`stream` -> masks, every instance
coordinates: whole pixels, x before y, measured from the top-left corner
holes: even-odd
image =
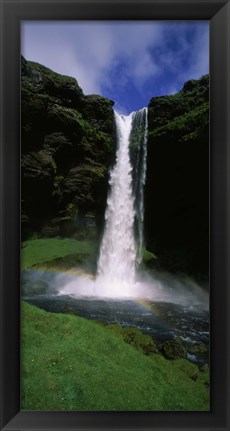
[[[89,319],[109,323],[118,323],[123,327],[134,327],[139,329],[144,333],[150,335],[157,344],[163,343],[164,341],[180,337],[188,353],[187,359],[200,366],[208,363],[209,359],[208,349],[209,345],[209,311],[202,305],[184,305],[168,302],[137,299],[118,299],[91,297],[78,297],[68,294],[62,294],[58,293],[58,286],[54,283],[55,278],[53,274],[45,273],[42,274],[37,271],[29,271],[23,271],[21,289],[22,299],[31,304],[53,313],[71,313]],[[205,347],[202,353],[199,348],[200,346]],[[63,278],[59,278],[60,285]]]

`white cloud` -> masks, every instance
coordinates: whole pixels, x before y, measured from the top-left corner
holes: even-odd
[[[149,53],[149,49],[157,45],[160,39],[162,32],[161,28],[148,23],[143,24],[139,23],[138,24],[114,22],[112,26],[110,23],[92,23],[86,22],[68,23],[54,23],[52,24],[44,22],[24,22],[22,29],[22,51],[27,59],[37,61],[51,68],[59,73],[66,74],[77,77],[80,86],[82,86],[85,93],[100,92],[101,88],[104,84],[111,85],[110,78],[110,73],[115,64],[122,60],[126,62],[126,66],[123,83],[121,79],[121,85],[125,85],[128,79],[132,79],[136,86],[141,85],[149,76],[153,76],[158,72],[158,68],[153,59]]]
[[[197,78],[208,72],[208,48],[209,44],[207,27],[197,25],[194,42],[189,41],[186,31],[190,24],[177,23],[176,26],[169,22],[164,23],[147,21],[143,22],[130,21],[122,22],[118,21],[108,22],[87,21],[57,22],[30,22],[25,21],[22,26],[22,52],[26,59],[37,61],[59,73],[75,77],[85,94],[96,93],[102,94],[102,88],[112,89],[119,86],[119,91],[125,91],[127,84],[131,82],[134,88],[141,92],[144,85],[159,78],[170,71],[179,77],[175,82],[170,82],[167,86],[170,93],[179,90],[180,82],[193,78]],[[184,65],[184,59],[190,60],[186,69]],[[171,45],[175,39],[176,46]]]
[[[190,75],[194,78],[198,78],[205,74],[209,72],[209,31],[202,32],[204,33],[199,32],[195,41],[194,46],[194,51],[195,53],[193,63],[190,70]]]

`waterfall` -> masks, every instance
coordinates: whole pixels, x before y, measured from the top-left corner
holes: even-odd
[[[136,260],[137,266],[140,264],[143,256],[143,234],[144,212],[144,187],[146,179],[147,155],[147,144],[148,122],[148,113],[147,108],[144,108],[134,113],[131,133],[130,136],[130,153],[131,161],[133,168],[133,190],[135,209],[135,232],[137,248],[137,255]]]
[[[111,171],[109,180],[110,190],[107,201],[107,207],[105,215],[105,229],[101,245],[98,263],[98,276],[107,278],[111,281],[117,283],[130,283],[135,282],[136,266],[140,263],[143,240],[143,222],[144,206],[143,187],[145,182],[146,172],[147,122],[147,108],[142,109],[127,116],[120,115],[115,111],[115,117],[117,141],[117,149],[115,165]]]

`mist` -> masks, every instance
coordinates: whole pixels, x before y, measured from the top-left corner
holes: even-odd
[[[193,280],[186,276],[177,277],[168,273],[157,273],[137,272],[135,281],[131,283],[108,278],[104,276],[94,277],[91,273],[77,274],[69,272],[57,274],[46,271],[32,270],[24,273],[22,287],[30,285],[32,294],[33,288],[36,295],[39,288],[41,293],[52,295],[68,295],[75,298],[114,300],[130,300],[141,299],[153,302],[163,302],[183,305],[184,306],[195,306],[197,305],[203,309],[208,309],[209,299],[208,292],[201,287]]]

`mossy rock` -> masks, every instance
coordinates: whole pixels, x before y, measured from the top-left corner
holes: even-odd
[[[195,343],[189,346],[189,349],[188,349],[190,353],[196,353],[202,355],[204,355],[208,353],[209,351],[209,347],[204,344],[200,342],[196,342],[198,343]]]
[[[107,326],[113,333],[119,336],[128,344],[132,346],[146,355],[151,355],[157,352],[157,347],[151,336],[142,333],[139,329],[130,327],[126,328],[123,327],[119,324],[108,324],[110,325],[102,324]]]
[[[39,181],[47,177],[54,178],[56,171],[56,165],[54,160],[50,154],[43,150],[36,152],[32,152],[22,156],[21,167],[22,165],[22,174],[25,180],[28,180],[29,178],[39,180]],[[41,192],[42,194],[42,189]]]
[[[157,259],[157,256],[153,253],[145,249],[143,249],[143,255],[142,262],[146,264],[151,262],[151,263]]]
[[[68,152],[69,148],[73,149],[73,144],[68,137],[61,132],[55,132],[44,136],[44,147],[50,154],[55,155],[55,157],[61,153],[62,153],[62,158],[65,154],[65,157],[68,156]]]
[[[143,334],[139,329],[129,328],[125,328],[122,332],[122,336],[124,341],[129,344],[133,346],[147,355],[150,355],[156,352],[157,350],[156,346],[154,342],[150,336],[148,335]]]
[[[113,119],[114,117],[112,107],[114,105],[113,101],[98,95],[93,94],[91,95],[85,96],[84,103],[82,109],[83,114],[85,115],[88,120],[93,126],[98,128],[99,130],[104,131],[108,133],[112,133],[113,129]]]
[[[27,61],[22,57],[22,81],[24,82],[26,78],[34,87],[38,91],[42,91],[48,94],[53,97],[60,99],[65,102],[66,105],[74,106],[79,105],[83,97],[83,93],[75,78],[59,74],[44,66],[40,64],[35,62]]]
[[[77,206],[83,215],[90,211],[95,212],[96,227],[102,226],[104,215],[108,186],[108,171],[115,156],[116,145],[113,137],[114,123],[113,102],[101,96],[93,95],[85,96],[75,79],[67,76],[63,76],[37,63],[27,61],[22,57],[21,91],[22,107],[22,210],[24,217],[24,225],[30,225],[24,237],[35,232],[42,233],[47,236],[61,235],[63,222],[58,230],[58,225],[53,227],[51,221],[56,217],[68,217],[67,221],[71,222],[71,214],[64,214],[66,207],[70,204]],[[74,222],[74,214],[72,214],[72,222]]]
[[[185,348],[183,346],[180,340],[181,339],[174,339],[172,340],[168,340],[163,343],[160,348],[161,353],[163,354],[165,358],[172,360],[180,358],[187,358],[187,352]]]

